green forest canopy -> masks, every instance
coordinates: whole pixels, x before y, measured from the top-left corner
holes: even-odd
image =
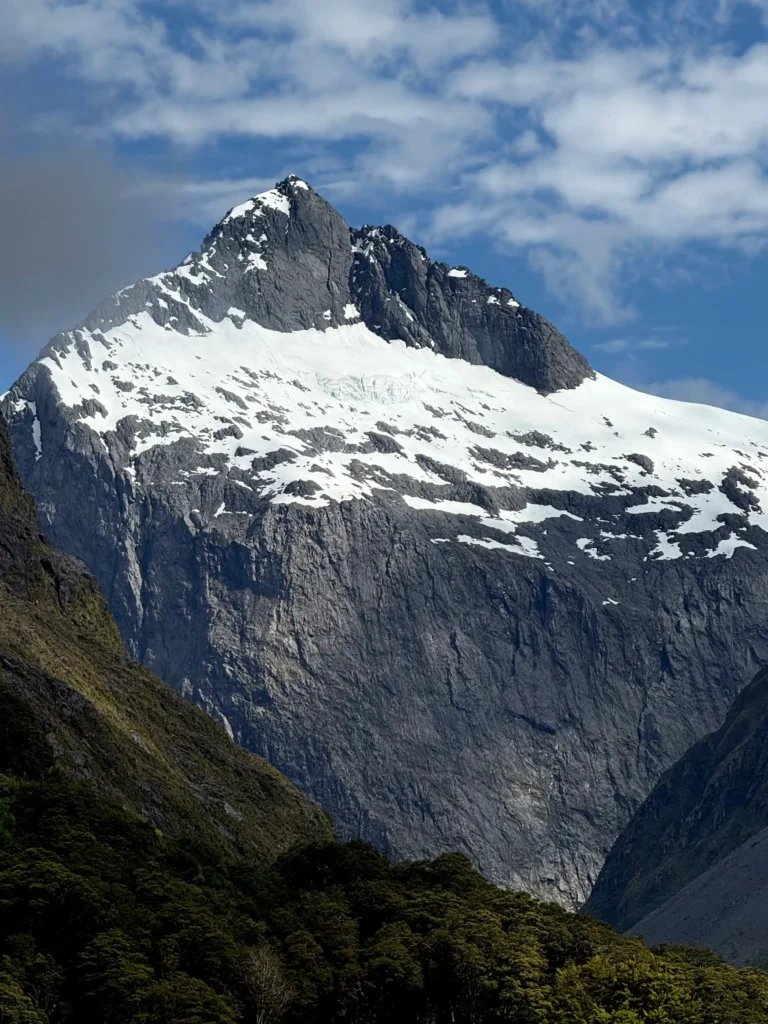
[[[63,778],[27,706],[0,684],[0,1024],[335,1024],[480,1024],[503,1021],[518,1024],[743,1024],[768,1021],[768,976],[754,969],[737,971],[704,950],[664,948],[653,951],[595,921],[487,883],[461,854],[396,866],[368,845],[323,843],[296,849],[275,863],[237,859],[222,847],[169,838],[125,810],[97,798],[86,785]]]

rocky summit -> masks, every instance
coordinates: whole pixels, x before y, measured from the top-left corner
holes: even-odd
[[[459,849],[493,878],[576,906],[586,897],[614,839],[659,777],[696,740],[719,725],[740,685],[768,656],[768,422],[640,394],[595,373],[559,332],[506,289],[490,286],[466,269],[438,263],[390,227],[352,230],[331,206],[298,178],[291,178],[231,211],[177,268],[118,292],[76,329],[55,337],[2,401],[23,481],[38,499],[43,526],[56,545],[83,560],[99,580],[130,652],[223,723],[237,742],[267,758],[334,815],[341,834],[362,836],[399,858]]]

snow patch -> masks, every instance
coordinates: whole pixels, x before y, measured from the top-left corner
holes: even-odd
[[[514,544],[508,544],[493,540],[474,537],[466,535],[459,535],[457,539],[459,543],[491,549],[503,550],[518,555],[539,559],[544,557],[540,552],[536,541],[526,537],[517,537]]]
[[[255,210],[256,204],[256,199],[251,199],[232,208],[222,220],[222,224],[226,224],[233,220],[239,219],[247,216]]]
[[[234,220],[248,216],[252,214],[257,216],[261,215],[260,207],[269,207],[287,216],[290,216],[290,199],[276,189],[272,189],[256,196],[242,204],[232,208],[222,220],[222,224],[226,224]]]
[[[35,402],[27,402],[27,406],[33,415],[32,434],[36,452],[35,457],[35,461],[39,461],[43,454],[41,435],[41,425],[37,415],[37,407]]]
[[[754,545],[738,537],[732,533],[729,537],[720,541],[716,549],[712,550],[707,553],[707,557],[711,558],[723,555],[728,559],[732,558],[736,549],[741,547],[758,550]]]
[[[633,515],[653,513],[665,510],[669,510],[679,512],[681,503],[676,504],[672,504],[665,499],[655,497],[651,497],[646,503],[635,506],[630,506],[626,508],[626,512]]]
[[[250,252],[246,258],[246,272],[250,270],[267,270],[268,266],[262,255],[260,253]]]
[[[673,541],[670,534],[662,531],[656,531],[657,545],[650,553],[651,558],[656,557],[663,560],[675,560],[684,556],[678,542]]]
[[[594,560],[599,561],[606,561],[611,560],[611,555],[601,555],[593,546],[593,538],[580,538],[575,541],[577,546],[581,551]]]
[[[481,507],[473,504],[450,500],[432,501],[415,496],[403,495],[403,500],[412,508],[424,511],[436,511],[456,515],[479,516],[487,516],[487,511]]]
[[[272,189],[258,196],[255,200],[262,205],[275,210],[287,216],[290,216],[290,199],[276,189]]]

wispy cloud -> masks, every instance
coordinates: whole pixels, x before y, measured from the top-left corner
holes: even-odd
[[[710,380],[703,378],[689,377],[654,383],[641,388],[646,392],[664,397],[690,402],[720,407],[755,417],[768,419],[768,401],[750,400]]]
[[[636,340],[632,340],[625,338],[616,338],[594,344],[590,347],[593,351],[616,355],[620,354],[625,355],[629,353],[665,350],[682,342],[669,338],[652,337]]]
[[[293,169],[276,167],[273,174],[268,177],[217,178],[209,180],[179,180],[175,183],[171,216],[198,225],[209,226],[217,222],[225,211],[243,201],[244,197],[255,195],[272,188],[276,178],[286,177]],[[135,189],[147,198],[168,196],[168,184],[166,180],[151,178],[140,179]]]
[[[422,183],[448,161],[455,169],[468,165],[470,144],[494,132],[494,116],[480,103],[446,94],[445,77],[469,59],[493,50],[498,41],[497,24],[486,9],[419,12],[415,0],[381,0],[374,6],[347,0],[245,0],[223,4],[212,0],[190,0],[184,6],[184,29],[173,32],[159,14],[164,8],[134,0],[7,0],[4,10],[5,39],[0,43],[8,57],[34,59],[54,55],[64,62],[72,76],[107,89],[108,108],[92,129],[127,139],[157,138],[192,147],[220,138],[311,139],[320,150],[342,142],[354,145],[351,163],[357,174],[399,186]],[[180,6],[169,2],[164,9],[169,16]]]
[[[768,238],[768,181],[765,158],[768,141],[768,46],[756,45],[740,56],[690,52],[658,46],[627,51],[598,46],[577,59],[516,63],[480,62],[458,71],[452,85],[460,96],[491,104],[526,123],[525,133],[536,132],[544,144],[527,159],[499,156],[466,178],[470,197],[441,207],[433,219],[437,235],[493,231],[506,245],[529,250],[552,283],[578,302],[589,304],[605,321],[620,320],[627,311],[617,299],[622,272],[629,260],[651,255],[659,261],[682,245],[703,243],[720,247],[761,247]]]

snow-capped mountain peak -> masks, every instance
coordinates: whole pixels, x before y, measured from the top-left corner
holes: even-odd
[[[239,741],[266,755],[334,813],[343,833],[362,835],[405,857],[463,848],[494,878],[576,903],[585,896],[612,839],[658,776],[696,737],[716,724],[750,665],[768,656],[763,597],[768,576],[768,422],[641,394],[596,374],[559,333],[506,288],[490,286],[467,268],[436,262],[391,226],[351,229],[336,210],[300,179],[292,178],[232,209],[180,266],[121,290],[77,328],[55,338],[2,402],[24,481],[38,498],[43,529],[96,573],[134,653],[223,721]]]
[[[289,217],[291,213],[291,198],[297,190],[312,191],[307,184],[296,176],[291,175],[272,189],[253,197],[244,203],[230,209],[221,222],[222,226],[227,224],[231,221],[246,218],[252,220],[263,215],[264,208],[274,209]]]
[[[349,229],[339,214],[301,179],[292,177],[229,211],[204,242],[177,267],[116,293],[77,330],[57,337],[9,396],[11,415],[27,419],[36,461],[44,456],[47,429],[35,410],[46,405],[37,380],[51,381],[67,414],[109,449],[116,469],[139,486],[158,448],[175,453],[173,481],[202,517],[249,516],[262,501],[322,507],[330,502],[378,498],[403,501],[413,509],[440,513],[446,525],[436,542],[453,541],[547,561],[610,560],[617,544],[642,549],[644,558],[730,557],[738,547],[753,546],[753,530],[765,528],[768,425],[736,415],[643,395],[596,375],[558,333],[504,288],[493,288],[467,270],[436,263],[392,226]],[[547,518],[567,518],[553,551],[545,540]],[[212,498],[199,496],[200,481],[217,479]]]

